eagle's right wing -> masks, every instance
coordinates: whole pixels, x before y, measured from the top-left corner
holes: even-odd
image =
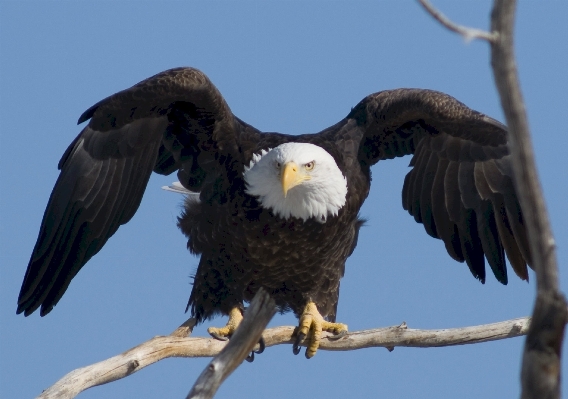
[[[178,170],[184,184],[198,191],[209,168],[215,168],[216,159],[228,153],[233,158],[239,158],[237,142],[240,122],[234,117],[220,93],[203,73],[193,68],[177,68],[160,73],[103,100],[86,111],[79,119],[79,123],[91,120],[65,152],[59,164],[60,173],[45,211],[37,241],[32,253],[19,295],[17,313],[31,314],[41,305],[41,316],[49,313],[62,296],[73,278],[91,257],[97,253],[120,226],[130,220],[138,208],[152,171],[165,174]]]

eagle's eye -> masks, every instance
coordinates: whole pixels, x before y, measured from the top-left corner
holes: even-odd
[[[279,169],[281,168],[281,163],[280,162],[276,162],[275,165],[276,168]]]
[[[311,161],[311,162],[305,164],[304,166],[307,171],[309,171],[313,169],[315,165],[315,161]]]

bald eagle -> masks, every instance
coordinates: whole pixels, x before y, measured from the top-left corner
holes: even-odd
[[[513,183],[506,127],[497,121],[471,109],[450,96],[436,91],[417,89],[386,90],[367,96],[336,124],[316,134],[291,135],[261,132],[234,115],[217,89],[203,73],[190,67],[166,70],[95,104],[80,116],[78,123],[89,122],[64,153],[58,166],[61,171],[46,208],[40,230],[19,294],[17,313],[31,314],[41,306],[41,317],[49,313],[58,302],[77,273],[120,227],[131,219],[138,208],[152,171],[166,175],[176,172],[183,189],[199,195],[188,195],[178,225],[187,238],[189,251],[201,256],[187,307],[199,323],[218,314],[231,316],[225,328],[209,328],[211,334],[220,338],[231,336],[241,320],[243,307],[262,286],[269,292],[281,311],[293,311],[300,321],[294,352],[298,353],[300,341],[307,339],[306,357],[315,355],[322,330],[343,335],[348,326],[335,322],[340,283],[347,259],[355,249],[362,221],[357,215],[370,190],[372,166],[379,161],[412,154],[411,169],[403,182],[402,205],[425,229],[428,234],[443,241],[449,255],[458,262],[465,261],[474,277],[485,282],[485,258],[498,281],[507,285],[506,253],[514,272],[526,281],[531,260],[523,218]]]

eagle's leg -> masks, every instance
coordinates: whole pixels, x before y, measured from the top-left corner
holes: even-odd
[[[304,309],[304,310],[300,317],[296,340],[293,347],[294,354],[298,354],[300,350],[299,344],[307,337],[309,341],[307,347],[305,355],[308,359],[314,356],[319,346],[322,331],[326,331],[331,332],[342,337],[347,332],[348,328],[346,324],[326,322],[319,312],[315,303],[313,302],[309,302]]]
[[[229,339],[231,335],[235,332],[237,328],[240,324],[243,318],[242,310],[238,307],[235,307],[230,310],[229,315],[229,319],[227,323],[224,327],[219,328],[213,327],[209,327],[207,331],[212,336],[217,339],[225,341]]]

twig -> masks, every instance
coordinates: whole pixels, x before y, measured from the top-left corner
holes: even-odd
[[[188,394],[186,399],[212,399],[221,384],[243,361],[259,341],[266,326],[276,312],[276,305],[274,301],[265,290],[261,288],[256,294],[244,315],[244,318],[229,342],[217,356],[212,360],[199,377]]]
[[[497,39],[497,33],[495,32],[490,33],[479,29],[466,27],[456,24],[436,9],[434,7],[428,0],[418,0],[425,10],[435,19],[448,29],[463,36],[464,40],[468,42],[474,39],[479,39],[488,41],[490,43]]]
[[[123,378],[157,361],[171,357],[211,357],[220,353],[227,343],[216,339],[195,337],[184,338],[171,336],[157,336],[121,354],[95,364],[74,370],[66,375],[40,395],[40,399],[55,398],[70,399],[89,388]],[[470,344],[511,338],[526,335],[529,328],[530,318],[526,317],[490,324],[461,328],[437,330],[421,330],[408,328],[405,323],[399,326],[351,332],[339,340],[327,339],[333,334],[323,333],[319,350],[347,351],[373,347],[393,348],[398,346],[403,347],[437,347]],[[284,344],[292,344],[295,327],[285,326],[264,330],[263,337],[267,347]]]
[[[499,33],[499,39],[493,42],[491,48],[491,61],[497,87],[509,129],[509,137],[515,182],[528,233],[531,253],[537,279],[537,296],[533,314],[534,322],[529,332],[525,346],[521,376],[522,386],[522,398],[560,398],[561,352],[565,325],[568,315],[566,308],[566,300],[558,288],[558,270],[556,260],[555,242],[552,233],[536,168],[528,124],[516,68],[513,45],[513,34],[516,0],[495,0],[490,23],[492,30]]]

